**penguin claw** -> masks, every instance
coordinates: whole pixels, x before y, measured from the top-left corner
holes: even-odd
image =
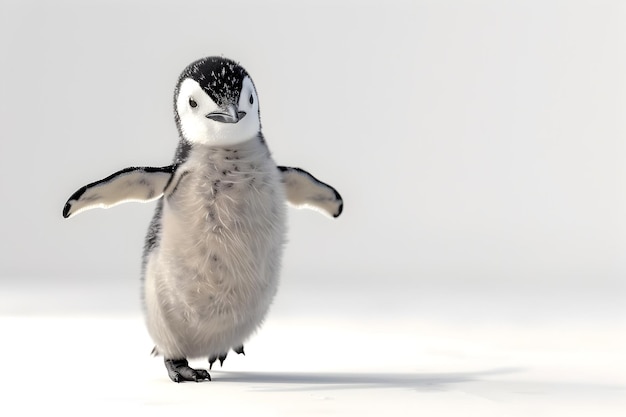
[[[198,369],[194,370],[196,371],[198,379],[198,380],[195,381],[197,382],[201,380],[211,380],[210,374],[206,370],[202,369]]]
[[[212,380],[209,374],[206,370],[200,369],[196,370],[188,366],[188,361],[185,359],[174,360],[176,359],[163,359],[170,378],[174,382],[179,383],[185,381],[193,381],[198,382],[202,380]]]
[[[211,370],[214,363],[219,359],[220,367],[222,367],[224,362],[227,357],[228,353],[223,353],[219,355],[210,355],[208,359],[209,365],[209,370]],[[243,346],[240,346],[236,348],[235,347],[234,351],[239,354],[245,354],[243,351]]]
[[[232,350],[236,353],[239,354],[243,354],[245,357],[244,346],[242,345],[237,347],[236,347]]]
[[[224,366],[223,365],[223,361],[224,362],[227,356],[227,353],[226,353],[219,355],[220,367]]]
[[[213,365],[217,359],[217,355],[211,355],[208,360],[209,362],[210,367],[209,370],[211,370]]]

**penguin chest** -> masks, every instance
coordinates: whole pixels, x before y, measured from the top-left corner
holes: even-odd
[[[221,155],[212,154],[210,158],[195,160],[181,166],[177,185],[164,202],[159,269],[162,304],[170,304],[166,309],[179,317],[175,319],[205,325],[210,321],[212,326],[228,328],[238,324],[245,327],[255,327],[252,322],[263,317],[276,291],[285,227],[285,197],[278,170],[270,158],[241,157],[232,152]]]

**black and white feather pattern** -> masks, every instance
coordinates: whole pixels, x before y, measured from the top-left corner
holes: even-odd
[[[98,207],[103,208],[109,208],[121,203],[133,201],[144,202],[151,201],[161,198],[163,191],[168,183],[174,170],[174,166],[164,167],[132,167],[121,170],[105,178],[82,187],[70,196],[63,209],[63,217],[68,218],[85,210]]]

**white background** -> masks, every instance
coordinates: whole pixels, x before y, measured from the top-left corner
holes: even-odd
[[[618,1],[304,1],[1,1],[0,6],[0,138],[2,213],[0,220],[0,323],[4,341],[0,355],[11,358],[3,387],[15,405],[23,401],[36,408],[69,407],[59,394],[67,386],[80,392],[85,404],[106,409],[155,407],[169,413],[181,407],[218,407],[222,412],[276,415],[378,413],[392,409],[408,415],[427,410],[433,415],[510,415],[549,414],[616,415],[625,398],[626,192],[626,4]],[[152,347],[140,320],[139,271],[143,239],[154,205],[128,205],[88,212],[67,221],[60,216],[66,198],[79,187],[129,165],[169,165],[177,142],[172,113],[172,92],[180,71],[190,62],[205,55],[223,55],[239,61],[251,74],[259,91],[264,134],[278,164],[303,167],[337,188],[345,199],[345,213],[335,221],[309,211],[292,211],[280,291],[264,329],[250,341],[247,358],[230,358],[211,384],[173,386],[159,360],[146,356]],[[30,395],[43,396],[50,402],[29,402]],[[71,410],[79,414],[81,402],[73,401]]]

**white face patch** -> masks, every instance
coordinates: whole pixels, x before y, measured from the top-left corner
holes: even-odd
[[[258,100],[255,89],[250,78],[246,77],[243,81],[239,102],[236,110],[240,113],[245,111],[245,116],[241,117],[237,123],[228,123],[208,118],[207,115],[213,112],[224,112],[225,110],[216,104],[200,86],[197,82],[190,78],[185,79],[181,84],[176,102],[176,108],[179,116],[181,129],[185,138],[191,142],[215,146],[227,146],[247,141],[256,135],[260,130],[260,126]]]

